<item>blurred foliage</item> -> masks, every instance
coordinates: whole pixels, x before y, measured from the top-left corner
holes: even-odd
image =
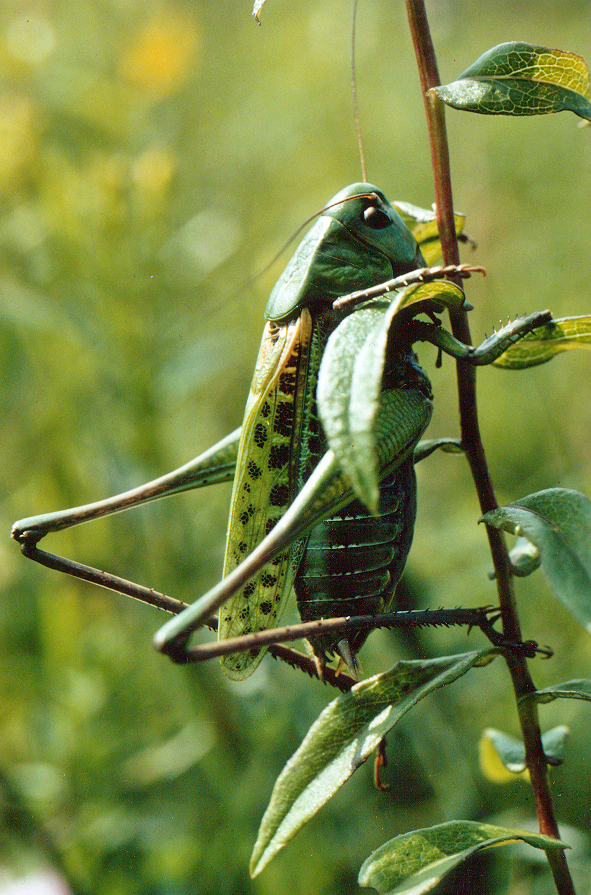
[[[338,189],[360,178],[349,92],[349,9],[346,1],[270,3],[257,29],[247,1],[97,0],[5,0],[0,11],[0,352],[3,388],[0,445],[4,529],[19,517],[95,500],[142,482],[185,462],[239,424],[257,349],[265,297],[281,269],[265,267],[291,233]],[[506,677],[499,662],[427,701],[389,740],[394,785],[388,796],[373,790],[370,769],[361,772],[259,879],[247,879],[247,861],[274,778],[330,695],[327,689],[267,660],[249,683],[229,686],[217,666],[180,669],[153,653],[149,639],[163,619],[156,611],[27,564],[6,537],[1,545],[1,802],[5,834],[0,840],[0,865],[17,874],[48,864],[63,871],[74,893],[302,893],[357,892],[356,871],[371,849],[398,832],[456,817],[492,819],[509,810],[514,826],[533,815],[524,782],[501,787],[483,779],[477,767],[477,742],[484,726],[518,733]],[[591,143],[570,115],[511,121],[448,113],[457,205],[480,248],[463,259],[487,264],[488,277],[468,285],[475,341],[507,314],[550,307],[557,317],[591,312],[588,276]],[[575,353],[521,374],[487,369],[479,374],[482,428],[501,502],[550,486],[572,487],[591,495],[591,403],[588,399],[589,359]],[[54,549],[189,600],[216,582],[221,566],[229,490],[226,486],[178,498],[51,538]],[[394,198],[428,206],[432,201],[428,146],[412,53],[401,4],[367,0],[359,5],[358,82],[369,177]],[[419,518],[407,581],[414,605],[479,605],[495,601],[477,503],[462,458],[434,455],[419,468]],[[454,3],[437,0],[429,10],[444,84],[493,44],[521,38],[591,56],[588,2]],[[525,634],[555,647],[555,659],[533,666],[539,686],[589,675],[589,638],[552,599],[540,572],[518,585]],[[559,820],[584,829],[590,825],[589,712],[582,702],[562,703],[541,708],[548,727],[565,722],[573,729],[565,766],[553,771]],[[463,631],[402,638],[375,633],[361,655],[367,673],[386,668],[397,656],[443,654],[467,649]],[[550,891],[543,870],[504,855],[499,865],[478,858],[471,891],[502,892],[527,879],[528,892]],[[452,363],[436,371],[432,349],[420,352],[435,387],[436,413],[428,437],[457,434]]]

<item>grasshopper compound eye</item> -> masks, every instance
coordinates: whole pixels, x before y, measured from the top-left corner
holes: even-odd
[[[365,224],[375,230],[379,230],[384,229],[391,225],[392,221],[388,215],[381,209],[374,205],[372,205],[365,209],[363,213]]]

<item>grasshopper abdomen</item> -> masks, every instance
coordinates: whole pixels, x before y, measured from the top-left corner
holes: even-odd
[[[396,587],[402,575],[412,542],[416,515],[416,479],[412,454],[382,480],[380,485],[378,515],[371,514],[361,501],[356,499],[329,518],[317,524],[311,531],[294,582],[299,612],[303,622],[332,617],[378,614],[390,610],[394,601]],[[411,388],[419,392],[428,404],[432,396],[429,380],[412,353],[399,347],[393,350],[391,361],[384,375],[384,386],[390,389]],[[346,644],[336,635],[317,635],[309,639],[314,652],[322,665],[326,654],[337,652],[350,665],[367,637],[367,631],[357,631]]]
[[[410,457],[380,487],[380,512],[378,516],[371,515],[361,502],[356,500],[333,517],[317,525],[312,531],[296,577],[295,586],[299,612],[303,622],[322,618],[369,614],[374,615],[388,610],[393,600],[395,588],[402,574],[412,542],[416,512],[416,483],[413,462]],[[319,657],[339,649],[334,635],[318,635],[310,639],[314,652]],[[351,653],[356,655],[367,636],[367,632],[359,631],[349,641]]]

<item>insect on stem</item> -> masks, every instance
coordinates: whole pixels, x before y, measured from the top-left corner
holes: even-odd
[[[415,461],[429,454],[417,446],[433,412],[431,385],[412,352],[413,342],[426,341],[470,364],[489,363],[548,317],[545,313],[518,319],[475,348],[456,339],[442,327],[429,302],[424,310],[432,321],[411,320],[403,342],[383,343],[383,351],[373,351],[376,319],[383,331],[390,330],[397,303],[376,302],[369,315],[355,313],[358,303],[391,290],[453,274],[460,278],[484,270],[469,265],[427,268],[416,239],[382,192],[370,183],[354,183],[337,193],[321,212],[272,291],[265,312],[266,323],[242,427],[173,473],[112,498],[69,510],[21,519],[11,531],[25,555],[45,565],[173,613],[153,638],[155,647],[176,662],[196,662],[218,654],[227,677],[238,682],[252,674],[270,645],[307,637],[320,670],[335,652],[355,676],[356,655],[374,627],[461,625],[480,627],[496,647],[533,655],[538,647],[495,631],[487,610],[437,610],[389,613],[411,544],[416,510]],[[223,576],[219,583],[189,606],[164,594],[38,549],[37,543],[45,535],[164,496],[231,479],[234,483]],[[376,372],[375,470],[376,482],[350,478],[338,436],[342,421],[339,408],[345,382],[354,381],[360,357]],[[190,646],[191,633],[206,623],[219,608],[219,645]],[[277,630],[277,622],[293,589],[303,625]],[[360,243],[364,246],[363,264],[351,264]],[[344,316],[332,306],[339,308],[354,309]],[[462,292],[456,298],[466,308]],[[290,665],[300,661],[290,654]]]

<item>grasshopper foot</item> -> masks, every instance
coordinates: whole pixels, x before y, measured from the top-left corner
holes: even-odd
[[[493,617],[484,619],[477,624],[494,646],[501,648],[517,656],[522,656],[526,658],[534,658],[537,654],[547,659],[553,657],[553,650],[548,647],[540,647],[535,640],[519,641],[505,637],[502,633],[497,631],[493,626],[494,622],[500,617],[500,612]]]

